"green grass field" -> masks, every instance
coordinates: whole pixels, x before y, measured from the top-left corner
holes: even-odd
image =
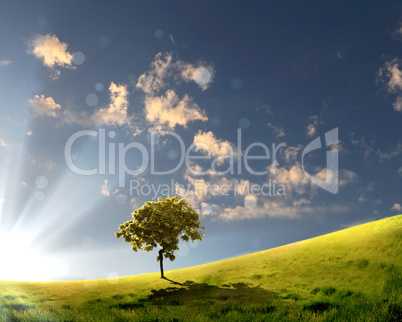
[[[400,215],[288,245],[240,257],[189,268],[164,272],[168,280],[160,279],[159,273],[122,277],[113,285],[105,279],[89,281],[61,282],[12,282],[0,281],[0,321],[205,321],[216,320],[239,321],[287,321],[302,320],[325,321],[402,321],[402,215]]]

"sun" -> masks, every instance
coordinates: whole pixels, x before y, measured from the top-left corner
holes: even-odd
[[[0,257],[1,261],[0,268],[0,280],[19,281],[45,281],[54,275],[54,263],[50,260],[40,255],[38,251],[29,247],[30,240],[29,236],[17,233],[4,233],[2,232],[0,236]]]

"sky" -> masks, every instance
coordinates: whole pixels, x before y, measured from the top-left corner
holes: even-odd
[[[199,214],[206,233],[201,242],[180,243],[175,262],[164,261],[165,270],[184,268],[264,250],[402,213],[402,3],[398,1],[171,1],[0,1],[0,280],[61,281],[107,278],[113,284],[119,277],[158,271],[157,252],[133,252],[129,244],[115,237],[119,225],[131,219],[131,213],[147,201],[176,195],[186,200]]]

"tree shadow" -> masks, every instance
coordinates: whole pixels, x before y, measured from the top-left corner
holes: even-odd
[[[140,303],[149,303],[155,305],[162,306],[166,305],[173,306],[183,305],[190,306],[194,305],[199,306],[224,303],[244,303],[267,302],[279,296],[276,293],[251,284],[239,283],[235,283],[225,284],[220,287],[214,285],[210,285],[206,283],[196,283],[192,281],[188,281],[181,283],[164,278],[167,280],[182,287],[177,287],[175,286],[157,290],[151,290],[151,295],[144,299],[139,300]]]
[[[185,284],[178,282],[172,280],[165,277],[162,277],[162,279],[164,279],[170,282],[175,285],[185,286]]]

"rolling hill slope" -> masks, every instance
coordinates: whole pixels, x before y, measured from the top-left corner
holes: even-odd
[[[402,287],[402,215],[399,215],[265,251],[199,266],[165,272],[168,280],[160,279],[159,273],[122,277],[113,285],[106,279],[88,281],[36,283],[0,281],[0,319],[10,317],[25,319],[62,320],[92,320],[113,318],[147,320],[151,315],[160,320],[176,318],[180,320],[208,318],[225,319],[263,319],[269,315],[274,319],[281,320],[298,316],[303,319],[352,319],[357,316],[389,319],[398,318],[402,315],[401,299]]]

